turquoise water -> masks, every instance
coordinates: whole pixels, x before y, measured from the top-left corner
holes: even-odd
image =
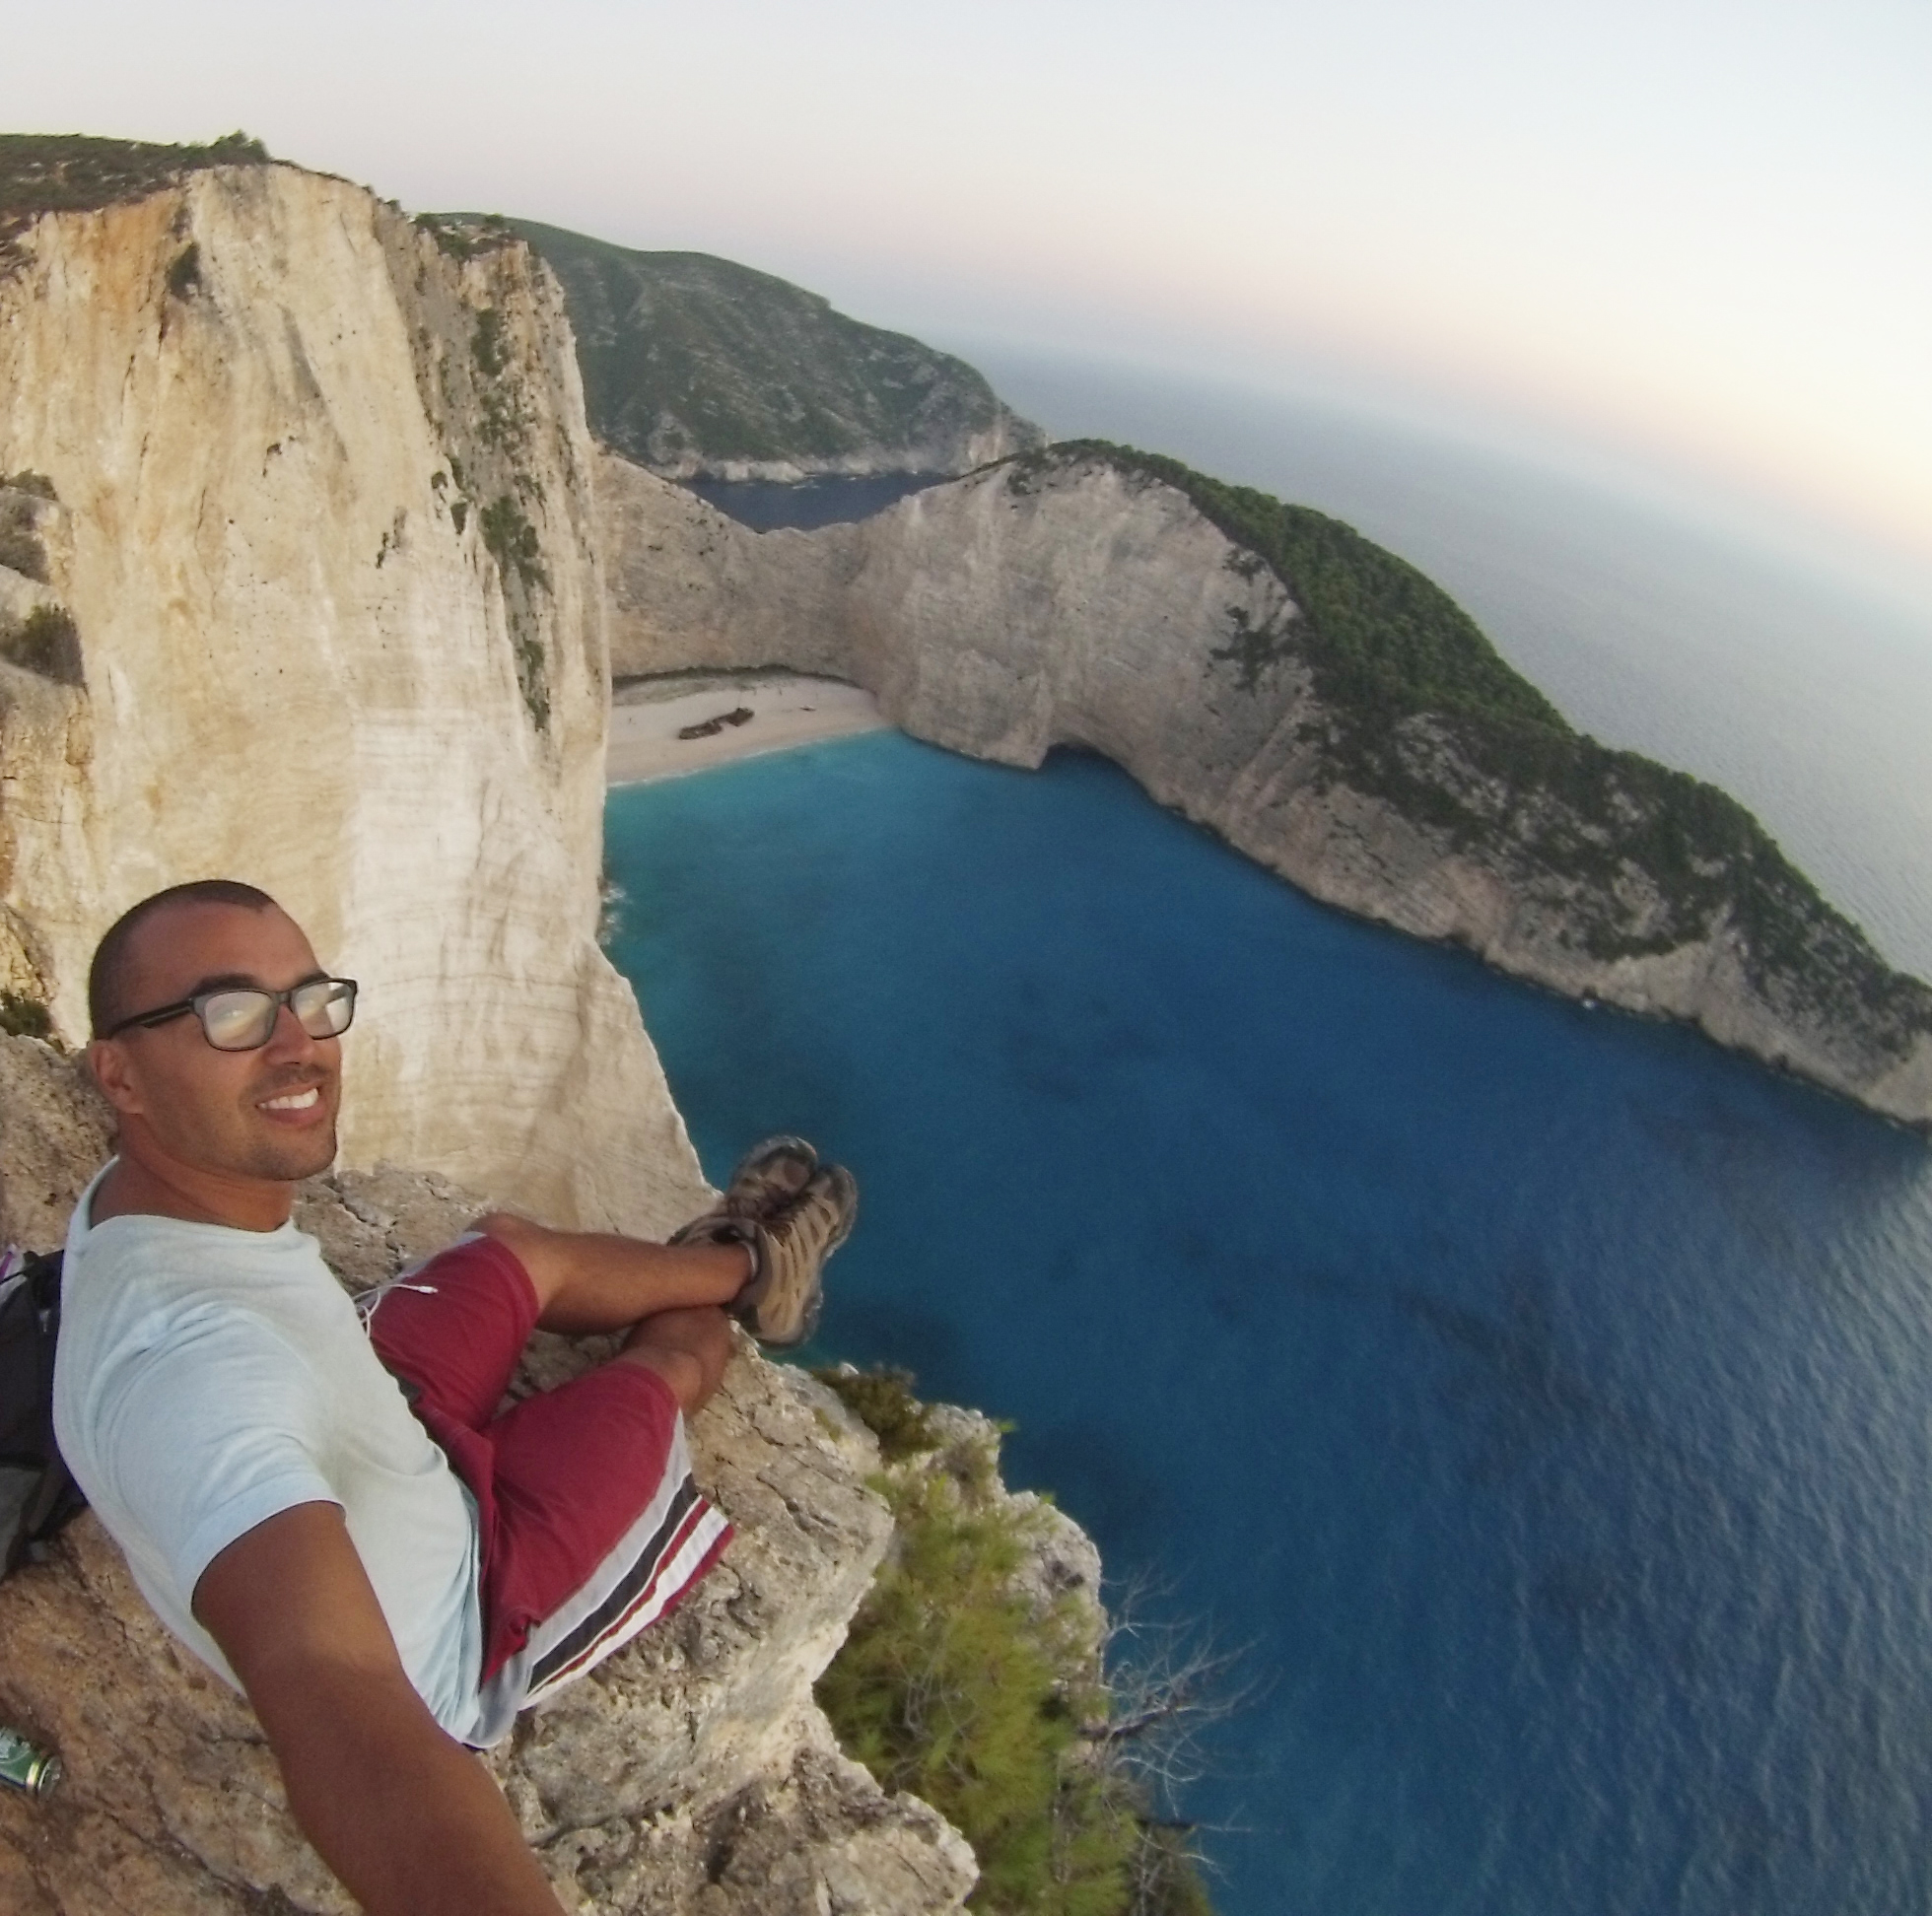
[[[617,944],[712,1176],[762,1131],[800,1129],[859,1170],[862,1224],[835,1266],[820,1354],[909,1364],[928,1391],[1014,1419],[1008,1476],[1051,1489],[1099,1540],[1113,1578],[1150,1577],[1159,1613],[1210,1626],[1255,1691],[1208,1739],[1209,1768],[1183,1806],[1206,1824],[1224,1916],[1923,1912],[1932,1886],[1932,1157],[1924,1143],[1672,1030],[1567,1004],[1315,906],[1150,803],[1115,769],[1067,755],[1034,776],[975,764],[882,733],[611,794],[608,862],[630,896]]]

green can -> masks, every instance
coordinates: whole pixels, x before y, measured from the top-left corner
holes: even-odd
[[[0,1726],[0,1782],[18,1789],[36,1799],[44,1799],[53,1791],[62,1776],[62,1766],[57,1755],[41,1749],[16,1732]]]

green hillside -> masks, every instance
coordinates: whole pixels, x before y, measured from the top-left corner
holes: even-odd
[[[533,222],[504,222],[531,243],[560,277],[577,339],[589,422],[598,437],[635,461],[663,471],[717,470],[729,463],[794,463],[809,469],[953,471],[975,462],[966,442],[1006,427],[1005,442],[977,456],[997,456],[1039,442],[1037,431],[1014,419],[973,368],[909,337],[854,321],[820,297],[773,276],[705,253],[632,250]]]
[[[1283,504],[1266,493],[1207,477],[1171,457],[1096,440],[1057,444],[1052,459],[1093,457],[1179,489],[1220,531],[1274,569],[1319,633],[1331,686],[1352,706],[1383,705],[1488,716],[1569,733],[1567,722],[1544,695],[1505,662],[1471,617],[1425,575],[1338,520],[1309,508]],[[1286,636],[1244,632],[1230,654],[1248,687],[1289,641]]]

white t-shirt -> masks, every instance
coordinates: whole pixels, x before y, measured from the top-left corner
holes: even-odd
[[[476,1723],[481,1657],[477,1528],[472,1500],[371,1348],[354,1304],[323,1264],[316,1241],[290,1224],[262,1233],[132,1213],[90,1227],[91,1205],[104,1169],[78,1202],[67,1240],[53,1415],[62,1456],[125,1556],[136,1583],[167,1626],[228,1682],[236,1677],[189,1607],[197,1580],[219,1551],[269,1517],[305,1502],[339,1504],[410,1679],[444,1729],[463,1740]]]

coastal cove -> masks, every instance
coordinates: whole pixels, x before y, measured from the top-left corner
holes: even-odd
[[[1148,801],[1108,765],[1058,753],[1037,776],[973,764],[882,732],[609,795],[608,868],[627,895],[611,955],[633,981],[707,1169],[716,1179],[748,1134],[795,1128],[856,1164],[866,1189],[863,1224],[839,1263],[819,1355],[909,1364],[925,1391],[1015,1419],[1010,1477],[1051,1490],[1097,1538],[1112,1577],[1152,1580],[1159,1613],[1211,1626],[1254,1688],[1183,1808],[1208,1823],[1223,1911],[1907,1911],[1929,1897],[1921,1693],[1932,1638],[1919,1599],[1932,1565],[1932,1454],[1921,1382],[1932,1370],[1932,1163],[1923,1142],[1673,1029],[1566,1003],[1315,905]]]

